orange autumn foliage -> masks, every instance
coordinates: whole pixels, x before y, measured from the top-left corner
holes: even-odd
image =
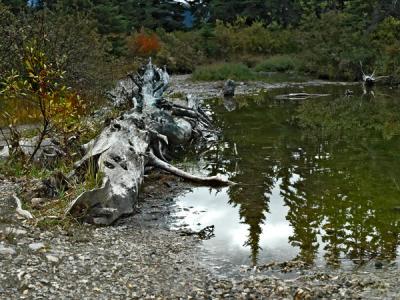
[[[157,35],[153,33],[154,34],[148,34],[143,31],[141,31],[135,35],[133,43],[133,49],[135,54],[141,56],[145,56],[145,57],[149,56],[154,55],[161,49],[161,44],[159,39]]]

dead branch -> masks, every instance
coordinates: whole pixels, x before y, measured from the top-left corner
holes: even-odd
[[[16,196],[18,195],[13,194],[12,197],[13,197],[15,201],[17,206],[16,210],[17,214],[21,216],[26,219],[32,219],[34,218],[32,214],[29,211],[22,209],[22,204],[21,200]]]
[[[163,161],[154,155],[154,154],[151,150],[149,153],[149,164],[153,166],[161,169],[177,176],[193,182],[215,186],[228,186],[236,184],[231,181],[225,179],[219,176],[215,176],[207,177],[193,175],[173,166],[170,164]]]

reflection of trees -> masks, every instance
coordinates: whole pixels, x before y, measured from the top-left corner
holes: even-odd
[[[374,101],[363,101],[359,99],[338,99],[332,102],[307,102],[299,108],[299,115],[300,122],[304,127],[305,138],[317,138],[328,142],[328,147],[329,158],[324,159],[318,164],[322,169],[329,170],[325,175],[321,173],[325,191],[319,195],[326,222],[324,226],[325,232],[322,238],[325,243],[326,257],[329,263],[338,263],[340,252],[344,252],[347,257],[359,262],[377,256],[395,258],[399,235],[399,231],[393,221],[389,218],[388,208],[395,206],[400,194],[400,189],[390,181],[400,179],[399,165],[400,160],[394,152],[398,147],[400,142],[397,136],[399,132],[400,105],[389,99],[378,99]]]
[[[320,203],[317,195],[319,186],[317,182],[315,190],[312,186],[315,184],[308,185],[306,178],[312,175],[313,171],[310,167],[313,161],[308,161],[304,159],[305,153],[298,154],[297,159],[298,163],[296,173],[300,179],[291,183],[291,178],[294,173],[289,173],[289,177],[284,178],[280,187],[282,196],[286,205],[290,208],[286,218],[292,226],[294,231],[293,235],[288,239],[293,246],[299,247],[300,251],[298,258],[310,264],[313,262],[319,247],[317,236],[319,232],[319,227],[323,218],[320,212]]]
[[[318,249],[318,234],[324,243],[325,257],[328,264],[338,265],[343,255],[357,262],[376,257],[394,259],[399,242],[399,218],[389,208],[399,206],[400,186],[400,158],[397,152],[400,145],[400,105],[386,97],[367,101],[353,98],[349,99],[315,99],[296,105],[277,105],[270,99],[255,103],[240,105],[237,111],[220,114],[224,127],[225,139],[224,147],[219,147],[217,167],[214,172],[222,170],[231,176],[232,180],[242,184],[229,189],[230,203],[238,207],[242,221],[250,226],[247,244],[251,247],[253,263],[257,261],[262,227],[269,211],[269,195],[278,181],[284,203],[290,208],[286,217],[295,231],[288,241],[300,249],[298,258],[312,264]],[[234,155],[232,150],[233,141],[237,144],[238,158]],[[296,115],[298,127],[287,122],[293,120]],[[209,159],[216,153],[210,152]]]

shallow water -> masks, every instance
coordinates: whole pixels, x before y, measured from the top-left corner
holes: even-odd
[[[210,100],[209,104],[223,132],[222,141],[198,157],[189,158],[185,166],[189,171],[206,174],[222,174],[239,184],[218,190],[200,187],[177,199],[179,223],[197,230],[209,225],[215,225],[215,237],[204,242],[204,247],[210,255],[235,265],[256,264],[297,259],[316,265],[350,267],[377,260],[388,262],[397,261],[400,238],[400,93],[387,89],[377,89],[374,97],[368,95],[361,97],[361,87],[352,87],[355,96],[348,98],[344,97],[345,86],[326,86],[322,87],[293,87],[264,93],[254,96],[238,96],[229,102],[218,99]],[[298,101],[277,100],[277,95],[298,92],[326,94],[330,96]]]

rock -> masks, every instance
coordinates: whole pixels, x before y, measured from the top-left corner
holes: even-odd
[[[24,235],[28,233],[27,232],[26,230],[14,228],[9,227],[4,230],[4,234],[11,235],[9,234],[18,236],[20,235]]]
[[[16,252],[13,248],[9,247],[6,247],[2,245],[0,245],[0,255],[8,256],[9,255],[11,256],[16,254]]]
[[[0,159],[4,159],[9,157],[10,156],[9,149],[7,146],[3,146],[0,150]]]
[[[49,166],[53,164],[57,159],[66,155],[60,148],[57,141],[47,138],[42,141],[40,148],[36,153],[34,159],[35,161],[39,162],[45,166]],[[38,136],[31,138],[22,138],[19,142],[22,152],[28,157],[32,155],[38,141]]]
[[[53,255],[46,255],[46,259],[50,262],[53,263],[57,263],[59,262],[59,258]]]
[[[35,243],[29,244],[28,248],[29,246],[29,250],[30,249],[34,251],[38,251],[46,247],[44,243],[38,242],[40,243]]]
[[[235,91],[236,85],[235,81],[228,79],[225,83],[223,89],[223,93],[224,97],[233,97],[235,95]]]
[[[31,206],[36,209],[41,208],[48,200],[49,199],[43,198],[33,198],[31,201]]]

